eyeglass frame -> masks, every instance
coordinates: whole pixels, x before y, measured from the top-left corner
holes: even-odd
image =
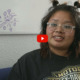
[[[71,34],[73,29],[74,29],[77,27],[69,25],[67,26],[71,26],[72,30],[70,31]],[[53,23],[51,23],[47,22],[47,27],[49,24],[49,28]],[[53,30],[54,32],[57,28],[59,24],[55,23],[53,24],[57,24],[57,25],[55,30]],[[63,25],[66,25],[64,24],[62,25],[61,26],[63,30],[64,30]],[[64,31],[64,32],[65,32],[66,31]]]

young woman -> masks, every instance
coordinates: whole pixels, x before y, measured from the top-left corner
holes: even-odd
[[[9,76],[8,80],[79,80],[80,78],[80,60],[79,47],[80,37],[79,39],[80,31],[80,26],[79,13],[77,11],[76,7],[64,4],[60,5],[57,5],[57,2],[55,6],[53,5],[49,10],[48,14],[42,19],[42,23],[41,28],[42,26],[41,34],[45,34],[48,35],[48,42],[46,43],[41,43],[41,48],[28,53],[21,57],[13,67]],[[54,0],[53,3],[54,5]]]

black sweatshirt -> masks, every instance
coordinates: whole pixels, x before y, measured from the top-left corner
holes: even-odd
[[[80,80],[80,58],[75,59],[73,58],[68,59],[67,57],[59,56],[52,53],[50,54],[52,55],[47,58],[43,59],[40,54],[40,50],[39,49],[37,50],[32,51],[28,53],[27,53],[21,57],[13,67],[8,78],[8,80]]]

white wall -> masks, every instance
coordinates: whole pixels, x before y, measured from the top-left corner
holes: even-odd
[[[21,34],[17,35],[11,35],[13,34],[9,35],[0,35],[0,68],[4,68],[12,66],[22,55],[26,53],[35,49],[38,49],[40,47],[38,42],[37,41],[36,37],[38,36],[36,35],[25,35],[27,34],[23,35],[24,34],[20,35]]]

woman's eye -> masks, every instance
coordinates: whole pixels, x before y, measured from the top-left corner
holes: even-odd
[[[56,27],[57,25],[58,24],[52,23],[51,26]]]
[[[69,29],[73,28],[72,27],[68,25],[65,25],[64,28]]]

